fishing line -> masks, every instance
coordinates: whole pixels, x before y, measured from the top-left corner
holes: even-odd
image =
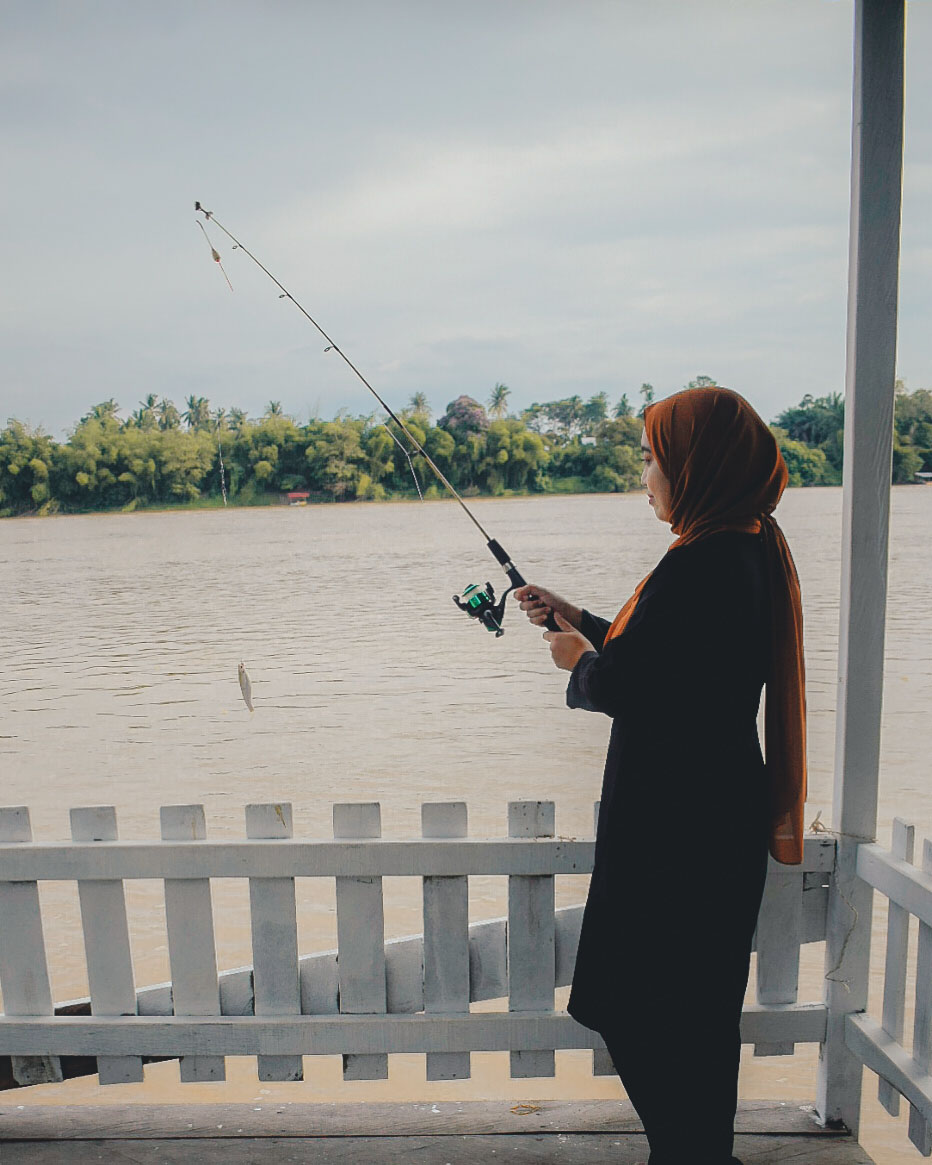
[[[392,439],[395,444],[401,451],[407,459],[412,478],[418,493],[419,499],[423,502],[424,498],[418,478],[411,458],[409,452],[392,431],[387,423],[382,422],[381,425]]]
[[[501,624],[506,596],[514,588],[526,585],[525,580],[501,545],[488,534],[452,484],[401,419],[318,322],[267,267],[209,211],[197,200],[194,209],[231,240],[234,249],[242,250],[253,262],[280,290],[279,298],[289,299],[326,341],[325,352],[335,351],[355,376],[366,387],[389,417],[398,427],[485,539],[487,547],[502,567],[511,584],[496,604],[491,583],[484,588],[473,585],[464,592],[462,602],[459,596],[453,596],[457,606],[479,620],[498,636],[502,634]],[[413,471],[410,454],[386,425],[385,426],[405,454]],[[552,613],[548,616],[547,625],[550,630],[559,630]],[[219,265],[220,257],[211,243],[212,256]],[[210,243],[203,221],[195,219]]]
[[[220,421],[218,417],[217,424],[218,454],[219,459],[220,481],[223,501],[225,508],[227,505],[227,494],[225,478],[225,471],[222,450]]]
[[[218,265],[231,291],[234,290],[231,282],[223,266],[219,252],[215,249],[203,224],[200,220],[196,220],[198,225],[202,231],[210,249],[212,258]]]
[[[426,451],[398,416],[311,314],[253,253],[197,201],[194,208],[229,238],[236,249],[241,249],[280,290],[280,298],[288,298],[326,341],[327,345],[324,351],[335,351],[375,398],[388,415],[397,425],[416,449],[488,542],[492,541],[489,535],[466,505],[462,498]],[[201,220],[196,220],[203,231],[204,227]]]

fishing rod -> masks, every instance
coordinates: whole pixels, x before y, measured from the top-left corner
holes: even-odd
[[[230,239],[234,249],[242,250],[280,290],[279,298],[289,299],[326,341],[327,347],[323,350],[336,352],[356,377],[370,392],[388,416],[398,427],[485,539],[487,547],[502,568],[510,584],[497,601],[491,583],[487,582],[484,587],[472,583],[461,595],[454,595],[453,600],[458,608],[479,621],[498,638],[504,633],[502,626],[507,595],[516,588],[526,585],[526,581],[501,544],[489,535],[452,484],[401,419],[317,321],[267,267],[209,211],[197,200],[194,211],[203,215],[206,222],[214,226]],[[218,253],[211,243],[203,222],[196,219],[211,248],[212,259],[219,264],[229,284]],[[410,454],[386,425],[385,427],[405,454],[413,471]],[[546,626],[551,630],[559,630],[552,612],[548,615]],[[419,494],[420,488],[414,475]]]

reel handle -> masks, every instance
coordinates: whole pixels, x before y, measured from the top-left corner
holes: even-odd
[[[488,548],[499,563],[511,584],[511,588],[526,586],[526,581],[521,573],[513,563],[507,553],[495,539],[490,539],[487,544]],[[553,612],[551,611],[547,618],[545,626],[549,631],[559,631],[560,629],[556,622]]]

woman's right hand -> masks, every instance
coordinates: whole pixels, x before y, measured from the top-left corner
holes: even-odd
[[[551,612],[559,614],[576,629],[580,629],[582,611],[555,593],[534,584],[527,584],[514,590],[514,596],[533,625],[541,627],[545,626],[547,619]]]

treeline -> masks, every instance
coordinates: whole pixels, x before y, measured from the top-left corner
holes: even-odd
[[[826,396],[815,398],[807,394],[798,405],[781,413],[772,425],[789,469],[791,485],[841,484],[842,477],[844,433],[844,397],[837,392]],[[918,472],[932,472],[932,391],[921,389],[909,392],[902,381],[897,381],[895,395],[892,480],[894,484],[913,483]]]
[[[374,416],[344,416],[299,425],[272,400],[261,418],[250,419],[241,409],[212,410],[206,398],[189,397],[185,411],[152,395],[124,420],[114,399],[93,406],[62,443],[14,419],[0,433],[0,516],[180,505],[264,504],[290,491],[307,490],[314,500],[376,500],[411,497],[444,495],[427,464],[395,424]],[[638,412],[625,395],[612,408],[605,393],[534,404],[517,416],[508,414],[509,388],[498,383],[485,406],[469,396],[459,396],[434,423],[424,394],[415,394],[402,414],[405,426],[461,494],[468,496],[534,493],[623,492],[640,486],[642,412],[655,395],[650,384],[641,385]],[[795,486],[840,482],[844,399],[835,395],[816,399],[809,396],[777,417],[774,427]],[[932,392],[897,392],[894,481],[912,481],[919,470],[932,470]],[[709,377],[697,377],[690,386],[715,383]]]

